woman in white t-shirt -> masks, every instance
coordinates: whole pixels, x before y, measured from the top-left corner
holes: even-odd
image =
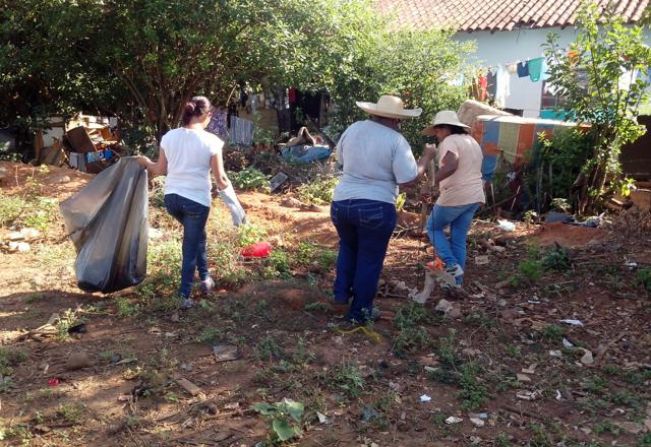
[[[483,157],[481,148],[474,138],[467,133],[468,126],[460,122],[455,111],[442,111],[437,113],[431,125],[423,130],[424,135],[435,136],[439,142],[438,161],[439,168],[434,181],[439,187],[440,193],[427,224],[428,235],[438,255],[444,263],[446,272],[452,276],[457,286],[462,286],[466,257],[466,239],[475,213],[485,201],[481,169]],[[450,237],[446,236],[444,229],[450,226]]]
[[[209,275],[207,261],[205,228],[211,205],[211,170],[218,190],[223,190],[230,185],[224,169],[222,150],[224,143],[219,137],[204,130],[210,121],[212,114],[212,108],[209,100],[202,96],[195,96],[185,106],[182,118],[183,126],[166,133],[161,140],[159,160],[155,163],[145,156],[140,158],[142,166],[146,167],[151,176],[166,175],[164,203],[168,212],[183,225],[183,233],[181,281],[179,294],[182,301],[181,308],[186,309],[192,306],[190,295],[195,272],[198,268],[202,288],[206,294],[215,284]]]

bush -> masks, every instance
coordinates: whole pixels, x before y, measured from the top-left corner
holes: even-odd
[[[325,205],[331,203],[335,186],[337,185],[338,179],[334,177],[318,177],[317,179],[300,185],[297,189],[297,197],[301,202],[312,205]]]
[[[248,167],[238,172],[229,172],[228,175],[234,187],[241,190],[255,190],[269,192],[269,178],[263,173],[257,169],[252,167]]]

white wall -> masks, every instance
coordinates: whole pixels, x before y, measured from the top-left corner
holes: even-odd
[[[468,33],[456,33],[454,39],[461,42],[474,40],[477,48],[475,56],[470,62],[476,63],[480,66],[488,66],[503,65],[522,60],[532,59],[543,56],[543,45],[546,41],[547,36],[551,31],[559,34],[559,44],[564,47],[576,39],[576,30],[572,28],[548,28],[546,29],[520,30],[497,32],[492,33],[487,31]],[[507,99],[506,108],[522,109],[525,117],[539,117],[542,88],[542,81],[534,82],[527,77],[519,78],[516,74],[511,76],[510,95]]]

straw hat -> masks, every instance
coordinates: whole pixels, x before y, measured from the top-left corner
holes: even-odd
[[[434,135],[433,131],[434,127],[441,125],[451,125],[461,127],[467,129],[471,127],[459,121],[457,114],[453,111],[448,110],[444,110],[437,113],[432,121],[432,124],[423,129],[422,133],[423,135],[432,136]]]
[[[365,102],[356,102],[357,106],[369,114],[389,118],[395,118],[399,119],[419,117],[423,110],[419,108],[413,109],[405,109],[403,102],[401,99],[395,96],[387,95],[382,95],[377,103]]]

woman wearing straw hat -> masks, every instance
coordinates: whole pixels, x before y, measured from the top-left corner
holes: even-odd
[[[436,137],[439,143],[438,160],[439,169],[435,177],[435,184],[439,186],[440,195],[428,220],[427,227],[428,235],[437,253],[444,263],[446,272],[452,276],[457,287],[462,285],[466,256],[466,240],[474,214],[485,201],[481,169],[483,156],[480,146],[467,132],[468,126],[460,122],[455,112],[445,110],[437,113],[431,125],[423,129],[423,134]],[[443,229],[450,226],[450,237],[446,236]]]
[[[435,153],[431,148],[425,151],[421,160],[417,163],[412,153],[410,145],[400,132],[400,121],[421,115],[422,109],[405,109],[402,100],[398,97],[386,95],[381,97],[377,103],[357,102],[357,106],[369,114],[369,119],[353,123],[341,136],[336,148],[337,161],[343,166],[343,175],[335,189],[331,210],[331,218],[340,238],[334,286],[334,300],[336,304],[346,305],[351,302],[346,318],[353,323],[364,323],[378,316],[372,307],[389,240],[396,224],[397,217],[395,205],[399,185],[411,182],[424,172],[428,162],[434,157]]]

